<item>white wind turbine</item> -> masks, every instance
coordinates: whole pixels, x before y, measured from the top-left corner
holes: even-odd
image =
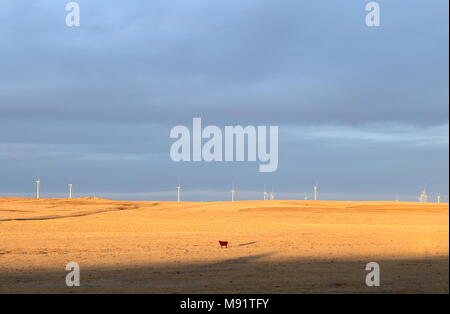
[[[234,202],[235,200],[235,196],[236,190],[234,188],[234,184],[231,191],[231,201]]]
[[[38,179],[35,181],[36,185],[36,198],[39,199],[40,197],[40,181],[41,183],[40,179]]]
[[[73,184],[68,184],[69,190],[69,199],[72,199],[72,192]]]
[[[267,200],[267,197],[268,195],[266,191],[266,186],[264,185],[263,200]]]
[[[437,193],[436,200],[438,204],[441,203],[441,197],[440,193]]]
[[[317,201],[318,199],[318,186],[317,182],[314,186],[313,191],[314,189],[314,200]]]
[[[177,202],[181,202],[181,188],[180,184],[176,187],[177,191]]]
[[[427,202],[428,200],[428,196],[426,190],[426,186],[424,186],[424,188],[421,192],[418,198],[419,202]]]

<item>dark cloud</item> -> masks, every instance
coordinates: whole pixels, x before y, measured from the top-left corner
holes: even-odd
[[[366,1],[236,1],[133,1],[121,2],[81,0],[81,28],[65,27],[64,1],[3,1],[0,16],[0,174],[9,178],[8,182],[0,182],[0,192],[19,192],[31,189],[28,183],[39,173],[48,178],[48,189],[55,192],[69,179],[78,181],[85,191],[124,193],[170,190],[180,177],[194,189],[201,190],[213,186],[226,190],[232,181],[241,181],[242,188],[249,190],[259,189],[262,181],[284,191],[307,189],[302,186],[320,178],[330,195],[349,195],[353,184],[358,195],[385,195],[395,190],[410,195],[425,182],[442,192],[448,190],[448,63],[448,1],[379,1],[382,9],[381,28],[367,28],[364,23]],[[169,129],[176,124],[190,124],[194,116],[202,117],[205,124],[268,124],[280,126],[280,168],[275,174],[259,174],[255,164],[174,164],[169,159]]]

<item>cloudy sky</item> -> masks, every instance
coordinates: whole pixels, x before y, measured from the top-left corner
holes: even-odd
[[[81,27],[66,27],[65,0],[2,0],[0,10],[0,195],[33,196],[35,178],[40,177],[43,197],[63,197],[68,183],[73,183],[76,196],[94,195],[118,199],[175,200],[175,185],[182,183],[185,200],[226,200],[233,183],[240,199],[261,199],[264,185],[280,199],[303,199],[305,193],[311,194],[312,185],[318,181],[322,199],[387,200],[414,200],[425,183],[431,196],[439,191],[447,201],[449,151],[448,0],[380,0],[382,26],[368,28],[365,23],[365,0],[174,0],[124,1],[80,0]],[[201,117],[205,125],[279,125],[279,167],[275,173],[258,173],[258,163],[176,163],[170,160],[170,129],[176,125],[192,125],[192,117]]]

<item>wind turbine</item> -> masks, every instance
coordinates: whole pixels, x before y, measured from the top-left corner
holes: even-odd
[[[313,191],[314,189],[314,200],[317,201],[318,199],[318,186],[317,182],[314,186]]]
[[[436,197],[436,198],[438,205],[441,201],[441,196],[439,192]]]
[[[308,200],[308,196],[306,192],[304,195],[304,200]]]
[[[179,185],[176,187],[177,191],[177,202],[181,202],[181,186]]]
[[[68,184],[69,190],[69,199],[72,199],[72,190],[73,184]]]
[[[273,191],[270,193],[270,200],[274,200],[275,198]]]
[[[233,185],[231,192],[231,201],[234,202],[235,201],[235,197],[236,189],[235,191],[234,187]]]
[[[36,185],[36,198],[39,199],[40,197],[40,179],[38,179],[35,181]]]
[[[267,197],[268,195],[266,191],[266,186],[264,185],[263,200],[267,200]]]
[[[419,202],[427,202],[428,198],[428,196],[426,192],[426,186],[424,186],[424,188],[420,194],[418,198]]]

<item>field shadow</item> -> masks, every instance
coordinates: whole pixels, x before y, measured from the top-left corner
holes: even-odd
[[[258,242],[256,241],[252,241],[254,242],[243,243],[238,245],[239,247],[246,246],[250,245],[255,244]]]
[[[215,262],[155,264],[136,266],[131,265],[102,268],[84,268],[81,263],[81,287],[66,287],[64,265],[59,270],[42,270],[25,273],[20,272],[0,274],[0,293],[195,293],[224,293],[228,294],[239,293],[390,293],[449,293],[449,278],[448,257],[413,259],[348,260],[342,259],[297,259],[272,261],[272,253],[247,256]],[[373,261],[379,263],[381,271],[381,285],[377,287],[367,287],[364,279],[368,273],[365,269],[366,264]]]

